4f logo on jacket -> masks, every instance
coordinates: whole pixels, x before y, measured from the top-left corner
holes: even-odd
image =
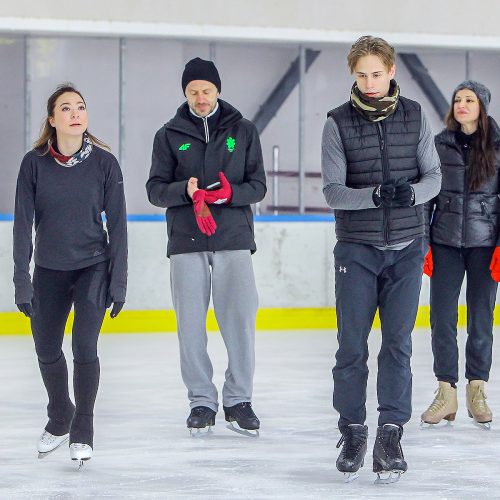
[[[229,136],[226,141],[227,150],[231,153],[235,151],[234,150],[236,145],[236,140],[230,136]]]
[[[347,267],[345,266],[339,266],[339,272],[343,273],[347,273]]]
[[[189,149],[191,145],[191,143],[186,143],[182,144],[179,148],[178,147],[179,151],[185,151]]]

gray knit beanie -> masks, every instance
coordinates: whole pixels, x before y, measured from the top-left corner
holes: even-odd
[[[487,114],[491,98],[491,93],[489,89],[483,84],[479,82],[472,80],[466,80],[459,84],[455,89],[453,93],[453,102],[456,94],[459,90],[466,89],[472,90],[476,94],[484,109]]]

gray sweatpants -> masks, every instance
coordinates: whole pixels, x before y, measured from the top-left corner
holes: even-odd
[[[206,406],[217,412],[218,406],[217,387],[212,383],[213,369],[207,350],[206,318],[210,300],[211,290],[215,315],[228,353],[228,362],[222,394],[224,406],[232,406],[239,403],[251,401],[255,363],[254,343],[255,339],[255,323],[258,301],[250,250],[235,250],[215,252],[201,252],[172,255],[170,259],[170,274],[173,303],[176,314],[180,352],[181,375],[187,388],[191,408],[198,406]]]

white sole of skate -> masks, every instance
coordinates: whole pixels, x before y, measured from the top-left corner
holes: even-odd
[[[59,448],[69,440],[69,434],[60,437],[60,441],[59,439],[53,442],[56,444],[52,449],[46,451],[42,451],[38,450],[38,459],[42,459],[46,457],[55,451]]]
[[[374,482],[374,484],[390,484],[398,482],[402,473],[402,471],[398,471],[394,470],[395,471],[389,471],[377,472],[377,478]]]
[[[259,430],[251,430],[243,429],[238,426],[233,425],[233,422],[229,422],[228,424],[227,422],[226,428],[234,432],[248,437],[257,438],[259,437]]]

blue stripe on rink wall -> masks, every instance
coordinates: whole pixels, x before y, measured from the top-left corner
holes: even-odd
[[[331,222],[335,220],[333,214],[331,215],[257,215],[253,217],[256,222]],[[148,221],[146,222],[158,221],[165,222],[165,214],[128,214],[128,222],[141,222]]]
[[[254,216],[255,222],[333,222],[335,219],[332,213],[331,215],[258,215]],[[129,214],[127,218],[128,222],[165,222],[165,214]],[[13,221],[13,214],[0,213],[0,221]]]

